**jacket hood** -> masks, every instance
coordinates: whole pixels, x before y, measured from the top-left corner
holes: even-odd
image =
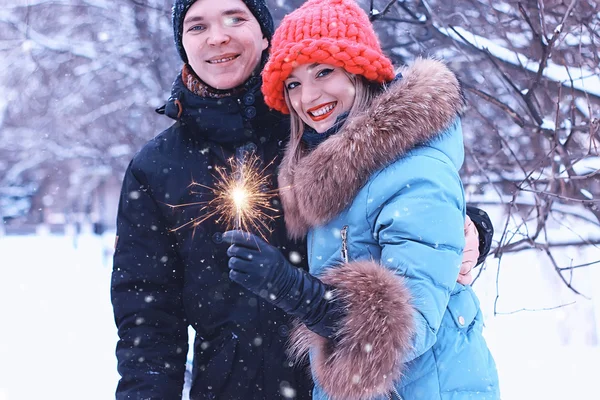
[[[418,59],[414,64],[401,70],[403,78],[393,83],[375,99],[366,112],[350,121],[341,131],[327,139],[307,155],[302,155],[302,149],[298,148],[295,155],[289,146],[282,161],[279,176],[280,194],[289,235],[295,239],[304,236],[310,227],[322,225],[328,222],[348,206],[357,193],[367,182],[370,176],[378,170],[390,164],[416,146],[427,143],[445,153],[458,167],[462,162],[462,155],[453,154],[443,140],[433,140],[453,124],[464,108],[465,102],[458,78],[442,62],[430,59]]]
[[[198,135],[207,140],[221,144],[239,143],[253,139],[248,128],[251,121],[270,122],[275,125],[282,117],[270,110],[264,103],[260,87],[262,82],[259,76],[253,77],[245,84],[245,88],[239,94],[218,98],[211,98],[199,96],[188,89],[181,78],[183,74],[179,73],[172,86],[171,95],[164,106],[156,110],[159,114],[164,114],[180,123],[184,129],[189,128],[191,134]],[[269,130],[265,130],[263,136],[269,135]]]

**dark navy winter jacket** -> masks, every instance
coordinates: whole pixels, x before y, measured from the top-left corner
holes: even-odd
[[[305,369],[293,367],[286,361],[285,350],[289,318],[280,310],[231,281],[228,276],[226,249],[221,237],[225,227],[211,218],[196,227],[177,228],[202,215],[202,204],[175,208],[171,206],[210,201],[212,195],[206,187],[213,187],[215,167],[226,167],[226,160],[241,149],[253,152],[268,162],[277,157],[276,162],[267,168],[267,173],[275,173],[289,129],[289,120],[267,109],[263,102],[258,79],[237,97],[218,99],[203,98],[189,92],[178,76],[173,88],[172,95],[163,112],[176,120],[175,124],[146,144],[131,162],[125,174],[118,213],[117,234],[111,290],[114,313],[120,339],[117,346],[118,370],[122,377],[117,388],[116,399],[180,399],[181,395],[188,347],[187,326],[192,325],[196,331],[191,399],[278,399],[295,392],[296,399],[308,399],[311,383]],[[279,247],[287,255],[296,251],[305,263],[305,243],[291,243],[286,239],[283,218],[277,218],[269,242]],[[278,211],[281,205],[275,198],[271,204]]]

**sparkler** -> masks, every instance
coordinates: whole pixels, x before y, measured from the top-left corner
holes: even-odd
[[[255,154],[244,153],[242,157],[237,159],[233,157],[228,160],[229,169],[224,167],[215,167],[215,187],[210,187],[194,182],[190,184],[189,188],[200,187],[208,189],[213,195],[212,200],[176,205],[166,204],[173,209],[201,205],[200,211],[201,215],[173,229],[173,232],[188,226],[195,228],[210,218],[216,216],[216,222],[225,224],[228,229],[239,229],[249,232],[254,232],[266,240],[266,233],[272,231],[268,223],[276,218],[271,212],[278,212],[271,206],[270,201],[275,195],[276,191],[265,191],[264,188],[268,186],[270,176],[266,174],[266,170],[272,162],[260,170],[260,160]]]

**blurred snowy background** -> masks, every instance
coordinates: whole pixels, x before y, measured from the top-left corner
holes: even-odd
[[[399,66],[421,55],[441,56],[461,77],[469,105],[463,122],[467,155],[462,174],[469,200],[490,212],[496,229],[494,248],[474,284],[486,317],[486,335],[498,364],[504,399],[598,399],[596,384],[600,371],[600,117],[600,5],[597,0],[405,0],[359,1],[371,14],[384,48]],[[0,222],[0,400],[31,399],[112,399],[117,379],[114,348],[117,337],[110,304],[109,291],[114,224],[120,182],[124,169],[137,149],[171,122],[152,111],[164,103],[180,65],[172,40],[169,0],[0,0]],[[268,0],[277,21],[303,0]]]
[[[1,267],[0,272],[0,400],[60,399],[65,400],[97,400],[114,398],[114,392],[118,378],[114,350],[117,336],[113,321],[109,293],[112,247],[115,234],[94,235],[90,228],[79,236],[42,233],[35,235],[12,235],[0,238]],[[497,363],[501,381],[502,398],[508,400],[532,399],[561,400],[567,399],[590,400],[598,398],[597,382],[600,371],[600,347],[597,342],[600,324],[600,267],[585,268],[577,272],[573,280],[589,299],[573,294],[563,283],[539,251],[530,250],[503,256],[497,288],[498,261],[490,258],[474,287],[480,298],[486,321],[485,334]],[[567,264],[574,262],[583,263],[598,260],[599,250],[591,245],[587,248],[568,247],[559,252],[557,261]],[[498,292],[497,310],[500,315],[494,316],[494,304]],[[600,238],[597,226],[588,231]]]

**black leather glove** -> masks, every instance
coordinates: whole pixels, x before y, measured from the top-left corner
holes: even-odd
[[[484,262],[491,248],[494,229],[488,214],[484,211],[474,206],[467,205],[466,213],[474,223],[479,235],[479,252],[480,254],[476,264],[478,265]]]
[[[329,338],[334,338],[338,322],[345,314],[341,305],[333,296],[333,288],[323,283],[317,278],[302,270],[291,265],[281,251],[255,235],[238,230],[223,233],[223,240],[231,245],[227,251],[229,257],[230,279],[282,309],[288,313],[301,319],[309,329],[322,336]]]

